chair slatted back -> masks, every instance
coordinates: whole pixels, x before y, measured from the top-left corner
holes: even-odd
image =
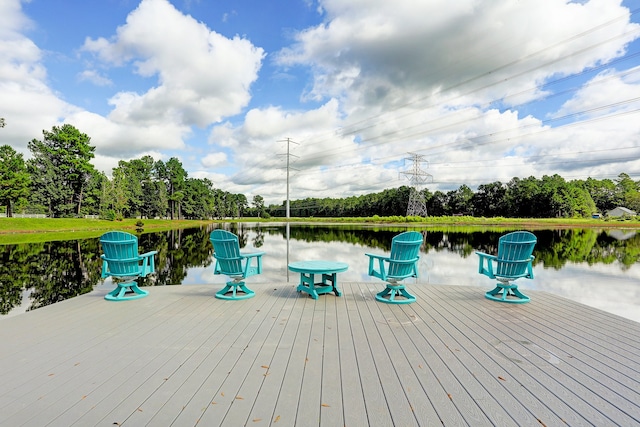
[[[416,270],[415,265],[419,258],[419,251],[423,241],[423,237],[421,233],[414,231],[399,233],[392,240],[390,259],[387,276],[397,278],[403,278],[410,277],[416,274]]]
[[[110,274],[114,276],[137,276],[140,272],[140,267],[139,263],[140,259],[138,251],[138,241],[137,237],[129,233],[118,231],[106,232],[101,236],[100,241],[104,255],[104,259],[108,262]]]
[[[210,235],[210,240],[214,249],[214,256],[216,259],[221,273],[226,275],[233,276],[242,275],[243,273],[242,257],[241,257],[238,237],[234,234],[225,230],[214,230]]]
[[[527,272],[527,267],[532,255],[537,239],[534,234],[526,231],[517,231],[502,236],[499,241],[497,260],[497,271],[496,276],[510,278],[523,277]]]

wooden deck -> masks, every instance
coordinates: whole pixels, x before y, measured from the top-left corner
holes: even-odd
[[[382,284],[342,283],[343,296],[323,295],[317,301],[296,292],[294,283],[274,284],[249,283],[257,297],[242,301],[226,301],[213,298],[218,285],[151,287],[149,297],[129,302],[107,302],[101,290],[0,321],[0,425],[5,426],[171,426],[344,426],[470,425],[477,426],[640,425],[640,324],[545,293],[528,292],[533,300],[525,305],[509,305],[484,299],[484,289],[460,286],[407,285],[419,300],[409,305],[390,305],[374,301],[374,293],[382,289]]]

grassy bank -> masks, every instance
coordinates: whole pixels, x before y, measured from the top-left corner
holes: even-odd
[[[403,217],[399,216],[381,217],[375,216],[373,217],[316,218],[291,218],[290,222],[308,222],[374,224],[398,224],[412,226],[432,226],[436,227],[445,226],[512,227],[533,228],[592,228],[640,228],[640,217],[636,219],[613,219],[555,218],[511,218],[497,217],[491,218],[464,216],[430,217],[425,218],[419,217]],[[276,220],[283,223],[284,219],[281,218]]]
[[[509,229],[517,228],[530,229],[585,228],[589,227],[602,228],[640,228],[640,220],[564,219],[481,218],[466,216],[443,217],[376,217],[338,218],[290,218],[291,222],[347,224],[356,224],[405,225],[415,227],[493,227]],[[127,219],[120,221],[113,221],[94,219],[46,218],[0,218],[0,244],[34,243],[47,241],[68,240],[97,237],[109,230],[122,230],[135,233],[138,227],[136,219]],[[143,232],[153,232],[184,228],[198,227],[220,221],[166,220],[144,219],[143,224]],[[244,222],[284,222],[285,218],[273,218],[267,221],[254,218],[243,218]]]
[[[107,231],[114,230],[121,230],[136,233],[138,219],[127,219],[120,221],[114,221],[94,219],[56,218],[0,218],[0,244],[33,243],[37,242],[79,239],[97,237]],[[209,224],[213,221],[171,220],[149,220],[143,220],[143,232],[160,231],[175,229],[196,227]]]

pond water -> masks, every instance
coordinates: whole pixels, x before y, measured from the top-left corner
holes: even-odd
[[[469,285],[481,287],[480,292],[491,289],[494,281],[477,273],[478,259],[475,250],[496,253],[498,239],[506,230],[481,230],[342,225],[274,224],[256,224],[245,223],[217,225],[238,234],[243,252],[264,251],[263,274],[247,279],[248,286],[257,292],[266,286],[287,282],[297,285],[298,275],[287,270],[287,263],[321,258],[349,263],[349,270],[339,275],[341,281],[375,282],[379,280],[367,276],[368,260],[364,253],[388,253],[392,236],[408,229],[422,231],[426,239],[419,263],[421,277],[405,282],[409,287],[421,285]],[[533,280],[519,279],[519,287],[525,292],[529,289],[546,291],[640,322],[640,235],[633,230],[563,229],[559,230],[530,230],[537,235]],[[4,318],[91,291],[97,287],[113,288],[113,282],[100,279],[101,262],[99,242],[96,238],[74,241],[0,246],[0,312]],[[212,249],[208,237],[213,226],[140,235],[140,251],[157,250],[155,275],[142,281],[143,286],[212,284],[212,296],[228,278],[213,274]]]

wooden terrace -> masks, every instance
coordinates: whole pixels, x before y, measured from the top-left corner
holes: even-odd
[[[484,299],[485,289],[463,286],[407,285],[419,300],[409,305],[389,305],[373,300],[381,283],[341,283],[342,297],[326,294],[316,300],[297,292],[293,283],[266,284],[256,280],[249,284],[257,296],[244,301],[227,301],[214,298],[219,285],[152,287],[147,298],[122,302],[106,302],[103,289],[30,312],[0,320],[0,426],[9,426],[332,426],[483,426],[640,425],[640,324],[548,293],[529,291],[532,302],[515,306]]]

